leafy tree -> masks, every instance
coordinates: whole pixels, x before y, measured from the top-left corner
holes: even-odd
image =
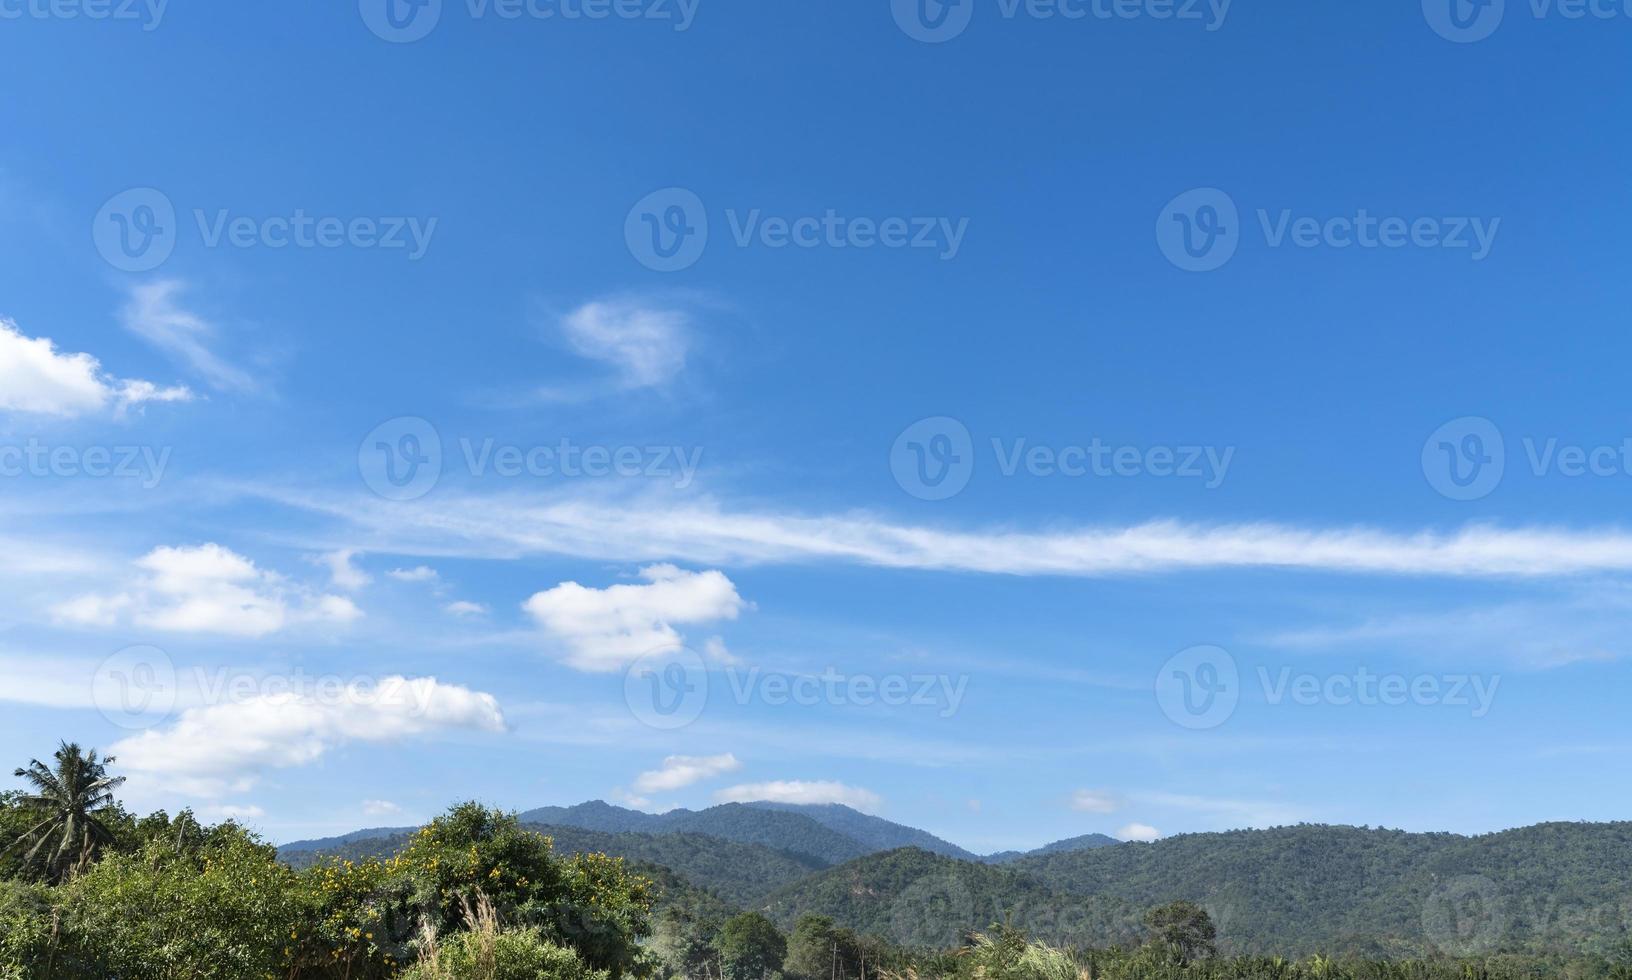
[[[1182,962],[1187,963],[1199,958],[1216,956],[1216,929],[1208,913],[1198,905],[1188,901],[1176,901],[1150,910],[1145,920],[1152,933],[1150,942],[1174,950]]]
[[[657,918],[649,947],[656,959],[664,977],[704,980],[720,980],[721,968],[717,942],[722,920],[683,904],[665,908]]]
[[[85,753],[78,744],[63,742],[54,754],[55,766],[48,766],[35,758],[27,768],[16,769],[14,775],[24,780],[33,790],[14,797],[14,804],[35,820],[8,848],[20,850],[25,867],[37,868],[45,880],[59,882],[88,867],[101,848],[114,842],[114,834],[101,819],[115,809],[112,791],[125,781],[124,777],[109,777],[106,767],[116,760],[99,758],[95,749]]]
[[[778,975],[787,954],[787,944],[782,934],[768,918],[758,912],[746,912],[728,919],[720,929],[719,948],[725,980],[763,980]]]
[[[801,980],[829,980],[840,975],[840,938],[833,920],[826,916],[807,914],[799,918],[788,939],[787,952],[784,968],[786,973]]]
[[[470,803],[457,806],[422,829],[399,855],[385,865],[402,882],[406,904],[441,934],[469,928],[467,910],[483,895],[491,900],[503,921],[541,929],[545,938],[575,950],[591,969],[609,971],[614,977],[642,973],[645,967],[639,944],[650,932],[651,883],[630,871],[621,860],[597,854],[578,855],[565,861],[554,858],[550,839],[523,828],[515,816]]]

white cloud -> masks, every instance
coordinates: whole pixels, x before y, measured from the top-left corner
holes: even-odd
[[[1072,809],[1082,812],[1105,814],[1113,813],[1122,807],[1121,801],[1113,794],[1102,791],[1083,789],[1079,789],[1073,795],[1071,802]]]
[[[331,552],[321,556],[319,560],[329,568],[332,586],[348,591],[356,591],[365,587],[372,582],[372,577],[352,563],[357,555],[356,550],[344,549]]]
[[[426,678],[391,676],[370,685],[359,681],[331,690],[322,685],[289,693],[261,695],[244,700],[189,709],[169,729],[147,731],[115,744],[109,752],[118,759],[119,768],[152,784],[185,794],[211,797],[250,790],[265,771],[307,765],[348,742],[389,743],[461,730],[499,732],[506,728],[502,712],[492,695]]]
[[[717,791],[715,800],[722,803],[735,802],[775,802],[797,804],[822,804],[837,803],[865,812],[873,812],[879,808],[881,800],[877,794],[865,789],[831,781],[809,781],[785,780],[740,785]]]
[[[561,333],[576,354],[611,365],[617,372],[624,388],[662,387],[676,377],[684,369],[689,341],[689,316],[681,311],[654,307],[634,300],[607,300],[587,303],[563,317],[560,322]]]
[[[373,817],[398,815],[402,813],[402,807],[393,802],[384,800],[365,800],[362,805],[363,814]]]
[[[588,588],[571,581],[534,595],[522,606],[542,628],[565,645],[565,663],[584,671],[611,671],[620,669],[650,651],[683,644],[683,638],[671,624],[689,624],[736,619],[746,604],[731,581],[720,571],[688,572],[671,565],[654,565],[640,570],[646,585],[621,584],[602,589]]]
[[[387,574],[393,579],[404,582],[429,582],[436,581],[439,577],[436,570],[427,566],[421,565],[410,569],[400,568],[391,570]]]
[[[116,411],[146,402],[170,402],[191,400],[193,394],[185,387],[160,387],[148,381],[115,378],[104,373],[98,359],[89,354],[58,352],[50,339],[25,337],[14,322],[0,317],[0,410],[73,418],[112,410]]]
[[[1126,825],[1119,829],[1115,836],[1126,841],[1152,842],[1163,836],[1158,829],[1150,825],[1134,822]]]
[[[489,608],[482,604],[463,600],[459,600],[447,604],[444,608],[447,613],[459,617],[485,616],[490,612]]]
[[[275,573],[260,570],[249,559],[214,543],[193,547],[159,547],[134,563],[142,574],[125,590],[109,594],[87,594],[58,604],[51,609],[57,620],[85,626],[109,627],[130,618],[136,625],[164,631],[257,637],[268,635],[302,622],[347,623],[364,615],[349,599],[333,595],[316,595]]]
[[[1455,531],[1399,532],[1367,527],[1313,528],[1269,523],[1210,525],[1155,521],[1132,525],[1025,531],[1006,529],[958,530],[896,523],[863,514],[812,516],[727,510],[708,502],[678,506],[658,498],[634,499],[623,505],[575,496],[541,502],[535,497],[439,494],[434,506],[388,506],[347,496],[325,500],[260,486],[249,490],[355,522],[387,537],[397,549],[509,558],[522,554],[563,554],[609,561],[683,561],[700,564],[807,563],[839,561],[884,567],[1026,575],[1102,577],[1200,570],[1264,568],[1407,577],[1538,577],[1632,571],[1632,532],[1611,528],[1500,527],[1474,524]]]
[[[185,363],[218,390],[253,390],[258,386],[250,375],[216,355],[206,346],[214,340],[217,331],[214,326],[196,314],[177,306],[176,298],[185,286],[175,279],[139,284],[131,289],[129,300],[120,315],[125,328]]]
[[[732,753],[705,757],[671,756],[665,758],[660,769],[641,773],[634,781],[634,789],[640,793],[657,793],[674,791],[741,768],[741,763]]]

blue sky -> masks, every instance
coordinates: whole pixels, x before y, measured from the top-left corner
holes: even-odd
[[[68,737],[115,751],[133,805],[238,815],[278,840],[424,818],[462,797],[520,808],[603,797],[655,809],[760,797],[845,801],[984,851],[1093,831],[1138,837],[1306,820],[1476,832],[1546,820],[1624,818],[1628,798],[1601,774],[1628,745],[1622,724],[1632,418],[1626,407],[1624,71],[1630,12],[1610,4],[1228,5],[1111,2],[810,5],[720,2],[337,4],[279,13],[196,4],[0,4],[0,76],[18,96],[0,105],[0,568],[0,738],[22,763]]]

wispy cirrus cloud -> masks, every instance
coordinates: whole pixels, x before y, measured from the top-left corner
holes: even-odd
[[[1403,531],[1359,526],[1324,528],[1273,523],[1215,524],[1158,520],[1134,524],[1041,530],[967,529],[908,524],[869,514],[809,515],[761,509],[734,509],[707,499],[674,504],[670,498],[633,498],[620,502],[565,496],[549,501],[504,494],[439,493],[434,505],[399,505],[341,495],[246,487],[243,491],[327,515],[378,536],[397,552],[509,558],[545,554],[623,561],[683,561],[697,565],[847,563],[884,567],[1016,575],[1104,577],[1229,569],[1268,569],[1379,576],[1467,578],[1531,578],[1632,571],[1632,533],[1616,527],[1499,526],[1479,523],[1448,531]]]
[[[181,281],[171,279],[134,285],[120,315],[125,328],[186,364],[216,390],[255,391],[260,385],[249,373],[230,363],[211,349],[220,331],[200,315],[180,305],[179,298],[185,287]]]

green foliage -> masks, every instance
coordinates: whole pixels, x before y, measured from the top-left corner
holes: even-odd
[[[1146,914],[1145,923],[1151,930],[1150,942],[1164,947],[1173,952],[1182,964],[1199,958],[1216,956],[1217,952],[1216,942],[1217,936],[1216,928],[1207,912],[1192,902],[1180,900],[1152,909]]]
[[[114,835],[102,819],[114,809],[113,791],[126,780],[108,776],[107,766],[116,760],[99,758],[95,749],[86,752],[77,744],[63,742],[54,755],[54,764],[49,766],[35,758],[28,767],[15,769],[14,775],[28,783],[29,789],[7,801],[22,815],[18,833],[5,850],[20,853],[22,868],[44,880],[59,882],[90,865],[102,848],[113,843]]]
[[[778,929],[768,918],[757,912],[746,912],[728,919],[719,931],[718,946],[724,980],[766,980],[779,974],[787,952],[786,940]]]
[[[953,860],[912,848],[868,857],[811,876],[770,894],[759,903],[777,922],[791,926],[800,914],[824,915],[863,934],[877,935],[896,945],[917,948],[956,947],[969,932],[988,923],[1007,920],[1041,938],[1062,944],[1135,943],[1140,938],[1142,908],[1121,902],[1063,894],[1009,868]]]
[[[253,980],[286,973],[295,960],[292,943],[303,922],[302,887],[296,873],[276,863],[273,850],[231,824],[215,828],[199,846],[179,849],[169,842],[152,841],[138,854],[111,854],[61,890],[56,897],[63,927],[62,960],[96,975],[132,980],[201,976],[231,980]]]
[[[538,928],[506,929],[501,927],[494,906],[485,896],[480,896],[475,904],[463,907],[472,927],[441,943],[432,929],[426,927],[419,962],[404,974],[404,980],[609,980],[607,972],[591,970],[574,950],[551,943]]]

